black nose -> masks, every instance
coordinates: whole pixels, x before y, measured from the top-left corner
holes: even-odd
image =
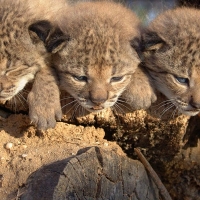
[[[190,104],[193,108],[198,109],[200,109],[200,103],[199,103],[192,101],[191,100]]]

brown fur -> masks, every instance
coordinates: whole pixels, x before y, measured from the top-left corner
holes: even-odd
[[[157,99],[156,93],[155,93],[153,85],[148,73],[144,67],[140,64],[133,75],[132,76],[131,81],[122,95],[122,98],[126,100],[126,102],[130,105],[132,109],[136,110],[141,109],[146,109],[150,107]]]
[[[8,101],[14,98],[20,98],[20,93],[28,82],[32,82],[36,76],[36,80],[29,96],[28,97],[30,119],[40,128],[47,128],[55,126],[55,117],[59,119],[61,118],[61,110],[59,102],[59,92],[55,77],[51,73],[51,69],[48,69],[48,62],[49,56],[41,40],[44,40],[47,35],[40,35],[40,29],[42,27],[37,25],[38,20],[49,20],[54,16],[54,11],[58,10],[61,5],[57,2],[59,6],[50,7],[53,5],[53,1],[38,0],[34,1],[26,0],[0,0],[1,7],[0,8],[0,34],[1,38],[0,43],[0,101],[3,102]],[[44,26],[48,26],[48,23],[44,21]],[[53,90],[48,89],[49,85],[51,85]],[[47,90],[48,92],[43,92]]]
[[[79,108],[80,105],[90,112],[97,111],[116,105],[115,108],[123,109],[122,103],[127,100],[131,104],[134,106],[140,102],[133,102],[137,99],[131,98],[122,100],[120,95],[124,94],[124,97],[134,95],[135,89],[134,89],[136,81],[131,85],[132,76],[136,70],[140,61],[135,49],[139,46],[140,30],[140,22],[133,12],[124,7],[120,4],[108,2],[87,2],[83,3],[77,3],[68,11],[63,10],[63,13],[59,16],[58,23],[61,30],[68,39],[56,45],[56,41],[55,38],[62,38],[60,33],[59,37],[53,33],[49,38],[46,45],[49,51],[53,51],[52,60],[58,72],[60,79],[60,88],[71,94],[77,102],[75,110]]]
[[[168,103],[169,107],[174,105],[180,112],[189,115],[195,115],[199,113],[200,109],[200,25],[199,21],[200,17],[200,10],[189,8],[178,8],[176,9],[167,11],[159,15],[149,26],[143,38],[144,46],[144,63],[150,74],[154,83],[155,87],[169,99],[172,104]]]

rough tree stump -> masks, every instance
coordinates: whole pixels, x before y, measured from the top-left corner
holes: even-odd
[[[25,193],[21,196],[20,200],[88,200],[141,200],[159,200],[158,190],[151,179],[146,172],[144,166],[138,161],[127,158],[129,157],[122,156],[113,151],[107,151],[98,147],[92,147],[80,151],[76,156],[52,164],[44,167],[38,170],[30,176]]]

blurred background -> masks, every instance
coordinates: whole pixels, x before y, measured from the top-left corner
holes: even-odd
[[[168,9],[171,9],[178,6],[187,6],[191,7],[200,8],[200,0],[106,0],[108,1],[112,1],[119,2],[126,5],[127,6],[133,10],[140,18],[144,24],[148,24],[151,21],[160,13]],[[87,0],[66,0],[72,4],[80,1],[89,1]],[[95,1],[101,1],[99,0],[92,0]],[[101,0],[103,1],[105,0]]]
[[[119,1],[124,3],[134,11],[135,11],[145,24],[147,24],[156,17],[159,13],[171,8],[173,8],[179,6],[188,6],[193,7],[200,8],[200,0],[123,0]]]
[[[136,12],[139,17],[140,17],[145,24],[147,24],[156,17],[159,13],[171,8],[175,7],[177,5],[177,1],[175,0],[123,0],[125,4],[135,12]]]

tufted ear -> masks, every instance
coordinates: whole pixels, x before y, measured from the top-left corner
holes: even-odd
[[[166,43],[156,32],[147,32],[142,35],[142,46],[141,48],[143,52],[148,51],[156,51],[162,48]]]
[[[55,27],[53,31],[51,31],[45,43],[46,48],[48,52],[55,53],[61,49],[66,43],[66,42],[70,40],[70,37],[68,35],[63,33],[58,27]]]
[[[40,20],[42,21],[38,21],[34,23],[29,26],[29,34],[33,42],[35,43],[39,42],[39,40],[43,41],[44,43],[49,34],[51,29],[53,28],[50,22],[46,20]]]

